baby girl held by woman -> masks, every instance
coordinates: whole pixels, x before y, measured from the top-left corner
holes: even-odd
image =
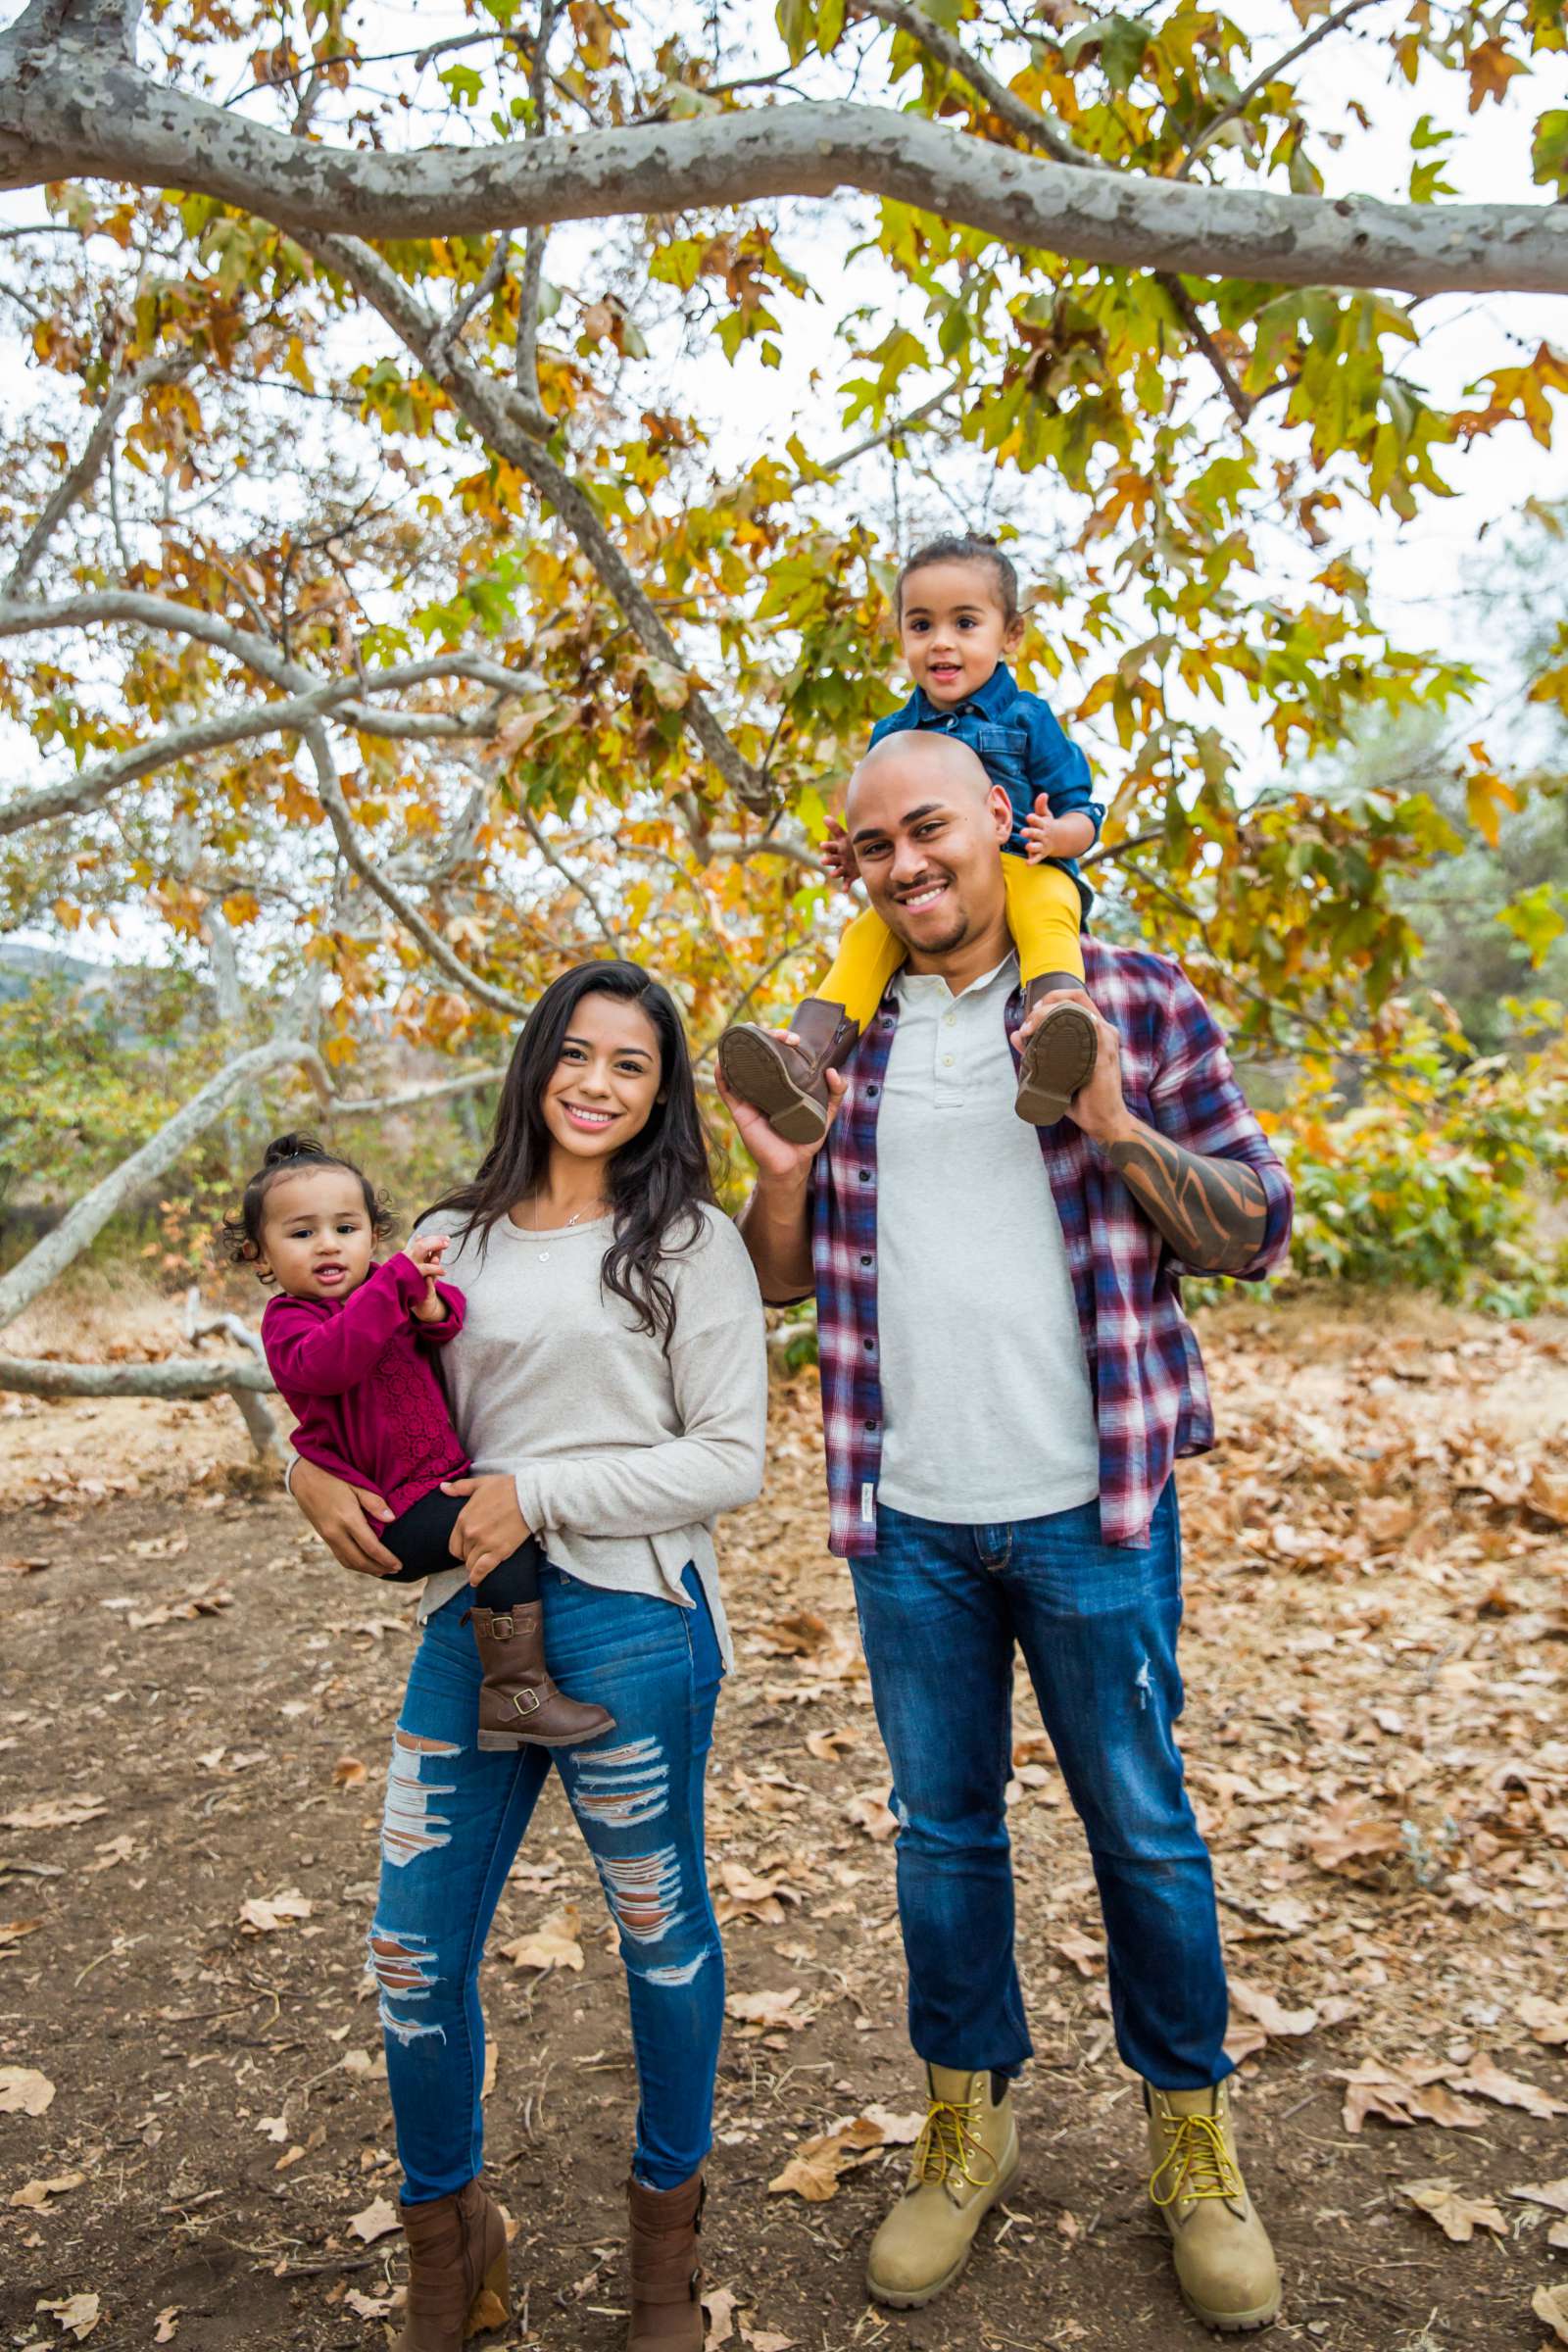
[[[449,1236],[416,1237],[381,1264],[372,1257],[391,1221],[365,1174],[303,1134],[275,1138],[222,1232],[232,1260],[255,1265],[261,1280],[278,1290],[263,1311],[262,1338],[270,1370],[298,1423],[291,1441],[299,1456],[382,1498],[395,1516],[378,1533],[402,1565],[388,1581],[417,1581],[453,1566],[452,1538],[465,1497],[451,1490],[471,1468],[454,1428],[433,1356],[464,1325],[464,1293],[438,1278]],[[531,1538],[480,1580],[468,1614],[484,1670],[476,1743],[482,1748],[577,1745],[614,1728],[604,1707],[576,1702],[556,1688],[544,1659],[538,1544]]]

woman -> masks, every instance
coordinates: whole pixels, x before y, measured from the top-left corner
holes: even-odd
[[[506,2246],[500,2215],[481,2187],[483,2027],[475,1981],[491,1917],[549,1768],[557,1768],[615,1920],[627,1982],[640,2092],[629,2190],[632,2280],[628,2352],[702,2352],[696,2242],[723,2006],[723,1959],[704,1870],[703,1787],[716,1693],[729,1651],[710,1529],[716,1514],[754,1500],[761,1485],[766,1385],[762,1309],[745,1246],[713,1202],[686,1041],[670,995],[636,964],[579,966],[547,989],[517,1044],[504,1085],[491,1146],[474,1179],[438,1202],[424,1229],[451,1233],[446,1273],[466,1295],[466,1324],[444,1356],[453,1418],[474,1467],[452,1544],[465,1563],[425,1586],[420,1642],[395,1736],[382,1837],[382,1885],[370,1937],[401,2162],[411,2278],[401,2352],[458,2352],[466,2334],[507,2315]],[[532,1536],[539,1542],[547,1659],[562,1690],[616,1719],[609,1735],[572,1749],[481,1749],[474,1740],[480,1659],[465,1622],[469,1587]],[[380,1499],[302,1460],[290,1479],[299,1505],[344,1565],[377,1575],[396,1565],[370,1524],[389,1515]]]

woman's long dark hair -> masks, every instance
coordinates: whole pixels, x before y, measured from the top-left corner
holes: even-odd
[[[601,1264],[602,1285],[631,1306],[640,1328],[668,1345],[674,1322],[674,1296],[660,1270],[661,1258],[693,1244],[702,1229],[700,1206],[715,1199],[687,1043],[677,1006],[666,989],[639,964],[608,959],[579,965],[554,981],[539,999],[514,1048],[503,1087],[488,1150],[473,1180],[447,1193],[422,1215],[455,1209],[463,1219],[459,1241],[477,1231],[482,1253],[493,1228],[546,1180],[552,1143],[542,1110],[544,1096],[582,998],[597,993],[638,1004],[657,1034],[661,1062],[660,1095],[642,1131],[610,1158],[606,1182],[614,1221],[612,1241]]]

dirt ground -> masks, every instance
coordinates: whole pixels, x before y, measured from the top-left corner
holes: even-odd
[[[1503,1327],[1378,1306],[1363,1313],[1228,1308],[1203,1325],[1224,1444],[1183,1471],[1189,1595],[1185,1749],[1224,1894],[1246,2160],[1287,2273],[1287,2313],[1272,2341],[1338,2352],[1532,2352],[1555,2334],[1531,2298],[1568,2283],[1568,2025],[1561,1975],[1567,1916],[1568,1344],[1561,1326]],[[398,2178],[363,1938],[374,1892],[379,1782],[412,1642],[410,1609],[332,1565],[277,1493],[256,1488],[229,1404],[58,1406],[0,1398],[0,2341],[13,2346],[378,2347],[395,2318],[401,2240],[381,2231]],[[924,2315],[877,2314],[860,2288],[864,2245],[902,2169],[918,2088],[906,2047],[886,1787],[843,1569],[825,1554],[814,1392],[807,1379],[779,1398],[766,1500],[729,1525],[722,1548],[741,1663],[721,1704],[711,1797],[711,1874],[726,1925],[731,1999],[710,2203],[710,2341],[744,2352],[949,2345],[1162,2352],[1207,2340],[1180,2307],[1142,2189],[1138,2097],[1111,2045],[1097,1909],[1081,1840],[1031,1700],[1019,1697],[1013,1813],[1022,1955],[1038,2055],[1020,2093],[1024,2169],[962,2283]],[[485,1979],[497,2068],[487,2106],[492,2181],[515,2221],[516,2317],[496,2347],[607,2352],[621,2341],[621,2192],[634,2089],[620,1978],[586,1857],[553,1786],[507,1891]],[[775,2183],[793,2159],[817,2200]]]

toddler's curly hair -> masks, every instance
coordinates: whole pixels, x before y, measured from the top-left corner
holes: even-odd
[[[275,1279],[260,1259],[264,1203],[270,1188],[279,1178],[314,1168],[337,1168],[359,1181],[374,1243],[379,1245],[393,1229],[394,1220],[386,1194],[377,1192],[358,1164],[326,1150],[316,1138],[304,1132],[291,1132],[274,1138],[267,1147],[262,1164],[247,1182],[238,1210],[224,1215],[215,1243],[220,1257],[231,1263],[252,1265],[264,1286]]]

